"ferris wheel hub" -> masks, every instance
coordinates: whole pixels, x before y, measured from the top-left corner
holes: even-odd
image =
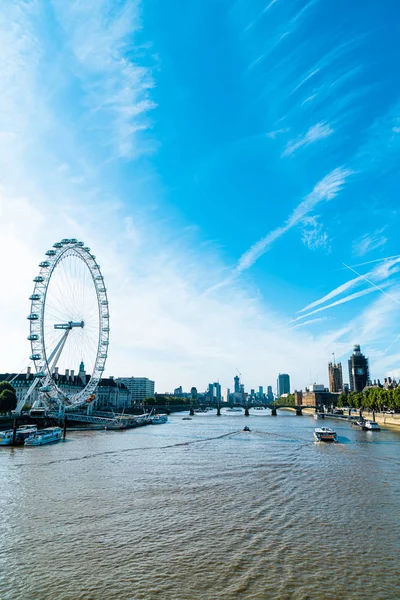
[[[75,327],[79,327],[83,328],[84,326],[84,321],[76,322],[68,321],[70,322],[58,324],[54,324],[54,329],[70,330],[71,329]]]

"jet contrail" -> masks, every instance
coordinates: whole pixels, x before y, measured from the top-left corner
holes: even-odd
[[[380,291],[391,299],[395,302],[400,305],[400,301],[388,293],[380,287],[368,279],[364,276],[358,273],[356,270],[349,266],[344,263],[342,263],[344,266],[360,277],[368,283]]]

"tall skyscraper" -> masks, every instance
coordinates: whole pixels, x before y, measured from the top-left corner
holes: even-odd
[[[289,394],[290,392],[290,378],[288,374],[280,374],[278,375],[277,384],[277,394],[278,398],[283,394]]]
[[[221,400],[221,386],[219,382],[214,382],[214,395],[217,401],[220,402]]]
[[[272,386],[267,386],[267,398],[269,402],[273,402],[274,400],[274,396],[272,388]]]
[[[262,399],[264,398],[263,387],[264,386],[259,386],[259,389],[258,396],[261,400]]]
[[[240,393],[240,380],[239,376],[235,376],[234,379],[234,393]]]
[[[364,388],[369,382],[369,366],[368,359],[361,353],[360,349],[360,345],[355,345],[353,353],[349,359],[348,363],[349,371],[350,391],[361,392]]]
[[[343,391],[343,384],[342,367],[340,362],[338,363],[332,362],[334,363],[329,363],[328,367],[329,379],[329,391],[335,393]]]

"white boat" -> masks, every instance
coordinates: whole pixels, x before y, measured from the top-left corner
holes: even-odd
[[[316,428],[314,431],[314,437],[316,441],[320,442],[324,441],[325,442],[338,442],[338,438],[336,433],[333,429],[324,427],[320,427],[322,428]]]
[[[233,407],[232,408],[228,408],[227,407],[226,412],[242,412],[242,408],[240,407]]]
[[[266,411],[266,408],[261,406],[257,406],[253,407],[254,412],[255,411],[259,411],[264,412]]]
[[[157,414],[152,417],[151,422],[153,424],[162,424],[167,422],[168,420],[168,416],[166,415]]]
[[[326,416],[322,413],[314,413],[314,418],[315,420],[324,419],[325,417]]]
[[[363,427],[365,430],[374,431],[380,431],[380,426],[374,421],[366,420],[364,423]]]
[[[38,446],[55,442],[61,441],[62,433],[62,429],[59,427],[51,427],[36,431],[30,435],[25,441],[25,446]]]
[[[13,430],[7,430],[5,431],[0,431],[0,445],[5,445],[3,446],[10,445],[11,445],[13,437]]]

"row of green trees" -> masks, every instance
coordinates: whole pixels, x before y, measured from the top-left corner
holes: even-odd
[[[342,394],[339,396],[337,406],[340,407],[348,407],[360,409],[380,411],[391,410],[400,411],[400,387],[392,390],[388,390],[377,387],[371,387],[362,392],[351,392],[347,394]]]
[[[273,403],[276,407],[282,406],[295,405],[295,395],[294,393],[292,394],[288,394],[287,397],[281,397],[275,400]]]
[[[7,413],[15,409],[17,404],[17,400],[15,388],[10,383],[6,381],[2,381],[0,384],[0,413]]]
[[[143,404],[147,406],[155,406],[153,405],[163,406],[167,405],[171,406],[190,405],[191,399],[187,398],[171,396],[166,396],[162,394],[157,394],[156,397],[151,397],[143,399]]]

